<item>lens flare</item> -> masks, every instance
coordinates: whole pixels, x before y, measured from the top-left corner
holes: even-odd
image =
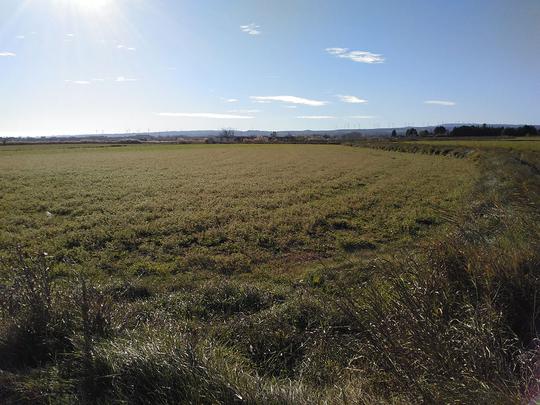
[[[102,12],[106,10],[110,6],[111,6],[114,0],[61,0],[64,5],[76,8],[82,11],[95,12]]]

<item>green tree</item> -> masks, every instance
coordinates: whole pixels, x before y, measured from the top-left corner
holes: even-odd
[[[436,128],[435,126],[433,133],[437,136],[441,136],[446,135],[448,131],[447,130],[444,126],[437,126]]]
[[[407,137],[411,137],[416,136],[418,135],[418,131],[414,128],[409,128],[408,130],[407,128],[406,135]]]

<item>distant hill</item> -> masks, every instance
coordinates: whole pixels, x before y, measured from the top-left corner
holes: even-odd
[[[367,137],[391,135],[393,130],[399,133],[403,133],[410,128],[415,128],[419,131],[426,130],[431,132],[437,126],[407,126],[405,127],[392,127],[380,128],[358,129],[317,130],[291,130],[277,131],[257,130],[235,131],[236,136],[244,136],[248,137],[259,136],[267,136],[274,132],[279,136],[303,136],[326,135],[337,137],[347,134],[355,133],[359,133]],[[142,137],[146,136],[159,137],[196,137],[200,138],[220,136],[222,130],[193,130],[189,131],[172,131],[156,132],[134,133],[110,134],[105,134],[100,136],[117,138],[118,137]],[[482,125],[484,124],[464,123],[447,123],[441,125],[450,130],[456,127],[467,125]],[[518,127],[521,125],[507,124],[488,124],[488,126],[495,127]],[[92,137],[96,135],[80,135],[79,137]],[[540,125],[535,126],[540,129]]]
[[[278,137],[291,136],[329,136],[339,138],[346,136],[363,137],[371,137],[390,136],[394,130],[399,134],[404,134],[410,128],[416,128],[419,132],[425,130],[432,132],[436,126],[408,126],[406,127],[396,127],[357,129],[317,130],[266,131],[264,130],[247,130],[245,131],[235,130],[235,136],[253,137],[260,136],[268,136],[275,133]],[[217,137],[221,135],[222,130],[190,130],[186,131],[172,131],[150,132],[122,133],[74,135],[56,135],[41,137],[19,137],[18,140],[31,140],[60,141],[72,140],[83,141],[93,141],[119,139],[136,139],[143,140],[149,138],[204,138]],[[474,125],[479,126],[484,124],[464,123],[445,123],[447,124],[440,124],[450,131],[455,127],[466,125]],[[507,124],[487,124],[491,127],[518,127],[521,125]],[[539,130],[540,125],[535,125]]]

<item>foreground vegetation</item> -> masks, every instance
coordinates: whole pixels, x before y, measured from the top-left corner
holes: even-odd
[[[1,284],[0,360],[0,399],[5,402],[168,403],[516,403],[532,399],[538,391],[538,306],[540,159],[537,152],[455,151],[456,158],[336,146],[205,147],[153,149],[138,147],[76,151],[32,151],[21,159],[18,151],[4,154],[2,210],[10,214],[2,218],[3,280]],[[173,235],[192,238],[189,244],[172,243],[172,250],[163,249],[159,241],[173,234],[158,233],[178,224]],[[110,226],[110,239],[94,247],[95,228]],[[221,231],[223,238],[205,245],[207,231]],[[83,243],[65,245],[69,233],[74,233]],[[410,152],[410,145],[376,146]],[[245,223],[250,232],[235,232]],[[27,245],[18,255],[15,244]],[[185,258],[197,253],[200,261]]]

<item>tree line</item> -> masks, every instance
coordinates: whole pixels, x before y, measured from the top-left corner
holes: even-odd
[[[539,133],[538,129],[534,126],[530,125],[525,125],[517,127],[501,127],[489,126],[486,124],[480,125],[482,126],[470,125],[457,126],[450,130],[443,126],[438,126],[434,128],[432,132],[425,130],[419,131],[415,128],[408,128],[404,134],[406,137],[425,136],[439,136],[462,137],[495,137],[502,136],[511,137],[534,136],[538,135]],[[392,132],[392,136],[399,136],[395,129]]]

